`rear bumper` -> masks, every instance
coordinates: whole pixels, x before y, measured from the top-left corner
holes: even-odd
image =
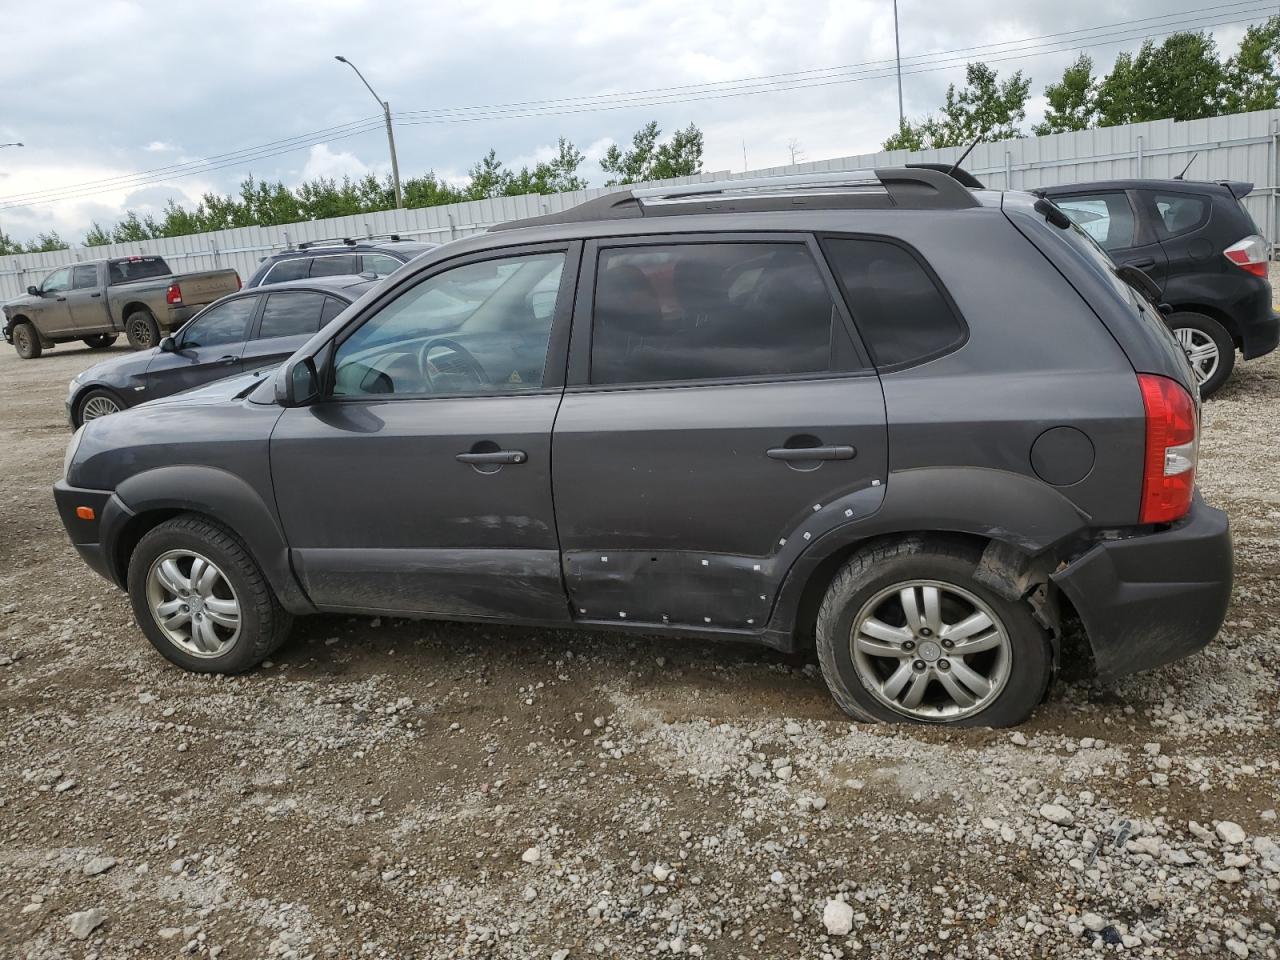
[[[1189,516],[1163,531],[1099,543],[1051,578],[1072,602],[1086,629],[1100,677],[1110,679],[1171,662],[1203,648],[1215,637],[1224,620],[1232,589],[1232,545],[1227,514],[1206,505],[1197,491]]]
[[[1249,360],[1265,355],[1275,350],[1280,343],[1280,316],[1269,309],[1265,315],[1257,317],[1252,323],[1242,324],[1241,335],[1242,347],[1241,352],[1244,359]]]

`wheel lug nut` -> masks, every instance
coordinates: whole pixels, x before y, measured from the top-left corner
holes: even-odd
[[[909,652],[915,649],[915,645],[914,641],[908,640],[902,644],[904,650]]]
[[[949,660],[943,659],[938,662],[939,669],[945,670],[949,669],[950,665]]]
[[[923,627],[918,631],[920,636],[927,637],[931,636],[932,632],[929,628]]]
[[[190,611],[189,610],[189,605],[185,604],[183,604],[181,608],[181,611],[185,613]]]
[[[918,671],[923,671],[926,667],[926,663],[922,660],[916,660],[913,664],[914,669]]]
[[[947,639],[942,639],[941,644],[944,648],[949,649],[953,648],[954,644],[954,641]]]

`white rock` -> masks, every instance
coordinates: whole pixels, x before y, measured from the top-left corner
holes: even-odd
[[[770,877],[770,881],[777,886],[781,886],[785,885],[786,881],[785,875],[780,871],[774,871]]]
[[[786,723],[785,730],[786,735],[791,736],[799,735],[802,731],[801,725],[793,721]]]
[[[1103,930],[1106,925],[1105,919],[1096,913],[1086,913],[1081,917],[1081,921],[1085,928],[1094,932],[1099,932]]]
[[[844,901],[830,899],[826,901],[823,913],[823,922],[828,934],[835,936],[846,936],[852,931],[854,919],[854,912],[852,907]]]
[[[1061,826],[1070,826],[1074,821],[1074,817],[1070,810],[1058,804],[1052,803],[1048,803],[1042,805],[1039,809],[1039,815],[1043,818]]]
[[[523,899],[527,902],[533,901],[537,896],[537,892],[535,888],[531,886],[526,886],[523,891]]]
[[[95,876],[106,872],[113,868],[117,862],[113,857],[97,857],[92,859],[84,866],[82,871],[85,876]]]
[[[107,912],[99,907],[71,914],[68,919],[69,928],[72,936],[79,940],[86,940],[107,918]]]
[[[1243,958],[1247,958],[1249,954],[1249,949],[1246,944],[1233,938],[1227,940],[1225,944],[1227,950],[1237,957]]]
[[[652,872],[653,878],[659,882],[664,882],[670,877],[672,870],[665,865],[660,863],[654,865]]]
[[[569,956],[569,951],[566,949],[559,949],[554,951],[550,955],[550,960],[566,960]]]
[[[535,846],[525,850],[521,856],[521,860],[525,863],[530,864],[538,863],[541,858],[541,852],[539,848]]]
[[[1218,880],[1225,883],[1239,883],[1242,879],[1242,875],[1239,869],[1233,867],[1216,872],[1215,875]]]
[[[1010,739],[1013,744],[1019,746],[1026,746],[1028,743],[1026,736],[1020,732],[1015,732],[1011,735]]]
[[[1217,834],[1224,842],[1234,845],[1243,843],[1247,836],[1242,827],[1231,821],[1222,821],[1217,824],[1216,829]]]
[[[774,773],[777,778],[785,782],[791,780],[793,773],[792,767],[789,765],[784,765],[777,768]]]

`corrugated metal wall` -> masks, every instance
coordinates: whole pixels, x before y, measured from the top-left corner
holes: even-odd
[[[1094,180],[1136,177],[1165,178],[1175,176],[1198,151],[1187,179],[1252,181],[1256,187],[1245,203],[1274,250],[1280,235],[1277,225],[1277,143],[1280,136],[1280,109],[1181,122],[1167,120],[979,145],[963,165],[990,187],[1018,189]],[[230,266],[247,279],[263,256],[303,240],[395,233],[439,242],[477,232],[495,223],[563,209],[609,191],[603,187],[563,194],[510,197],[298,223],[274,227],[250,227],[175,238],[0,258],[0,302],[14,298],[54,268],[70,262],[142,253],[163,254],[176,272]],[[932,151],[890,151],[753,171],[749,176],[893,166],[909,162],[954,162],[963,148]],[[741,175],[722,171],[683,180],[719,180]]]

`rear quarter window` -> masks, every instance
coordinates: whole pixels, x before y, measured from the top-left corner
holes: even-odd
[[[264,283],[276,283],[302,279],[307,276],[310,263],[308,258],[300,257],[278,261],[268,270],[263,280]]]
[[[877,367],[900,367],[935,357],[963,344],[967,334],[964,324],[935,279],[913,252],[886,240],[828,237],[822,240],[821,246],[839,283],[857,327]]]
[[[1210,204],[1207,198],[1195,195],[1176,193],[1159,193],[1153,192],[1150,196],[1158,215],[1158,224],[1166,235],[1171,237],[1194,231],[1208,220]]]

